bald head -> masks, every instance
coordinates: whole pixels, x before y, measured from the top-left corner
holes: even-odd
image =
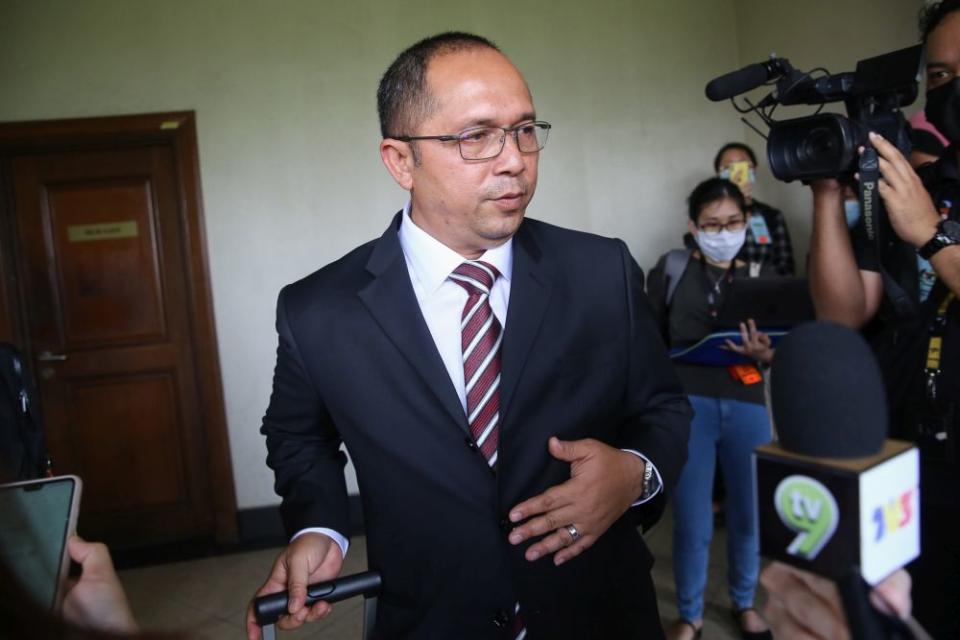
[[[499,52],[495,44],[485,38],[465,32],[446,32],[420,41],[402,52],[390,66],[380,81],[377,94],[378,110],[382,138],[387,138],[396,136],[413,135],[420,123],[437,108],[437,101],[431,94],[427,80],[428,65],[435,57],[475,49],[488,49]]]

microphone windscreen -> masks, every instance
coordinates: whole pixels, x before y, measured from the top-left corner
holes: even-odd
[[[854,330],[838,324],[818,322],[800,325],[779,342],[774,356],[771,373],[771,397],[773,417],[781,446],[788,451],[808,456],[832,458],[852,458],[870,456],[879,452],[887,435],[888,419],[885,389],[877,361],[865,340]]]
[[[766,64],[762,63],[755,63],[747,66],[714,79],[705,86],[705,96],[712,101],[719,101],[726,100],[761,86],[770,79],[771,73]]]

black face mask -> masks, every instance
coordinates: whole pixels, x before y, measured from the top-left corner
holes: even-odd
[[[925,115],[928,121],[948,139],[953,143],[960,143],[960,78],[954,78],[950,82],[928,91],[926,97]]]

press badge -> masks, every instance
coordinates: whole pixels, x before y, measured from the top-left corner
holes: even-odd
[[[750,230],[757,245],[768,245],[772,243],[772,240],[764,217],[760,214],[754,214],[750,216]]]

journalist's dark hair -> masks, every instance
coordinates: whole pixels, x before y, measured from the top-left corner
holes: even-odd
[[[940,2],[926,5],[920,12],[919,19],[919,25],[922,41],[925,45],[929,35],[941,22],[947,15],[955,11],[960,10],[960,0],[943,0]]]
[[[720,167],[720,162],[723,156],[727,151],[735,149],[745,152],[754,166],[757,166],[757,161],[755,153],[749,146],[744,143],[738,142],[730,142],[721,147],[715,156],[714,161],[714,171],[719,173]]]
[[[428,64],[434,56],[477,48],[488,48],[499,51],[498,47],[487,38],[464,32],[446,32],[419,41],[402,52],[392,63],[382,77],[377,92],[377,104],[381,133],[384,138],[401,135],[416,135],[415,127],[434,109],[434,102],[427,87],[426,74]]]
[[[706,205],[728,198],[733,200],[742,212],[746,212],[746,205],[742,193],[738,187],[727,179],[712,177],[702,182],[695,187],[687,199],[688,207],[688,214],[691,221],[696,224],[700,213]]]

